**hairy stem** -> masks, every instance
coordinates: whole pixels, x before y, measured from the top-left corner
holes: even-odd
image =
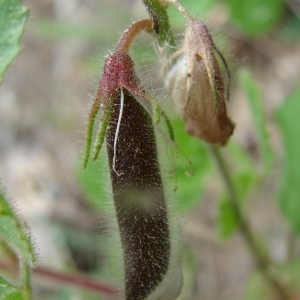
[[[158,42],[159,42],[160,46],[164,46],[165,43],[169,45],[170,46],[175,48],[175,41],[170,27],[169,22],[168,16],[165,8],[164,8],[159,0],[143,0],[143,2],[147,9],[152,19],[154,25],[154,29],[156,29]]]
[[[232,177],[224,160],[219,150],[216,146],[210,146],[211,152],[215,160],[225,185],[227,190],[232,208],[236,218],[238,222],[240,231],[252,255],[261,274],[268,283],[272,289],[276,292],[278,299],[283,300],[289,299],[289,295],[284,286],[278,279],[278,278],[274,276],[270,270],[270,261],[267,255],[266,251],[262,251],[261,246],[257,242],[253,233],[250,227],[242,213],[238,196],[236,189],[232,180]]]
[[[150,295],[161,282],[168,270],[170,257],[170,242],[167,212],[163,188],[157,156],[155,138],[151,117],[146,111],[125,88],[122,92],[122,119],[119,118],[121,90],[118,90],[112,97],[112,110],[106,137],[114,201],[124,255],[125,275],[125,300],[141,300]],[[117,127],[119,132],[116,137]],[[117,137],[117,143],[114,142]]]
[[[22,289],[25,296],[25,299],[30,299],[32,291],[31,290],[31,267],[23,260],[21,260],[20,263],[20,273],[22,281],[21,286],[22,284]]]
[[[125,32],[119,42],[116,48],[116,51],[120,51],[125,52],[127,53],[131,45],[133,40],[140,32],[144,30],[147,32],[151,32],[152,30],[152,23],[150,19],[144,19],[146,20],[141,20],[132,24]]]

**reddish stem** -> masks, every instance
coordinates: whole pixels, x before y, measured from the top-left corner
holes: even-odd
[[[92,291],[98,292],[102,294],[107,296],[116,297],[118,292],[116,288],[100,283],[93,279],[80,275],[74,275],[62,273],[49,269],[45,267],[37,267],[32,269],[33,275],[40,276],[51,279],[51,280],[59,282],[61,284],[67,284],[75,286]],[[0,262],[0,269],[11,269],[10,265]]]
[[[123,52],[127,53],[132,42],[136,35],[140,33],[140,32],[144,30],[147,32],[151,32],[152,30],[152,21],[149,19],[145,19],[136,22],[131,25],[124,33],[121,38],[116,48],[116,52]]]
[[[41,275],[45,277],[48,277],[52,279],[61,283],[69,283],[67,284],[78,286],[86,289],[91,290],[98,292],[102,294],[111,295],[111,296],[116,295],[117,291],[111,287],[108,286],[100,283],[90,278],[82,276],[75,275],[65,274],[58,272],[42,267],[38,267],[34,269],[33,268],[33,273],[37,275]]]

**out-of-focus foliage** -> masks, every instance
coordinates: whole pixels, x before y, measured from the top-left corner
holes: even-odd
[[[91,205],[97,209],[105,212],[106,210],[105,208],[108,202],[108,195],[106,192],[108,188],[105,184],[108,179],[107,173],[108,171],[106,163],[105,165],[105,160],[102,155],[97,161],[90,161],[85,171],[80,163],[77,169],[77,178],[79,183]],[[105,149],[102,150],[105,152]]]
[[[219,203],[218,210],[218,217],[217,221],[218,229],[220,237],[225,238],[229,238],[233,233],[237,227],[238,226],[238,222],[232,208],[230,201],[226,195],[223,195],[219,200],[218,205]]]
[[[240,71],[239,77],[241,86],[245,93],[246,97],[251,113],[254,128],[256,135],[260,153],[260,158],[262,166],[262,173],[265,174],[269,172],[272,166],[273,158],[273,154],[270,146],[269,141],[268,133],[266,127],[266,123],[264,119],[262,100],[259,89],[257,85],[254,81],[249,72],[245,71]]]
[[[278,109],[276,113],[276,120],[280,128],[282,135],[282,143],[284,147],[284,160],[283,169],[280,173],[280,183],[281,185],[277,195],[277,200],[284,216],[286,217],[288,221],[297,233],[300,233],[300,185],[299,187],[300,179],[300,142],[299,133],[300,97],[300,88],[287,97]]]
[[[3,300],[26,300],[26,298],[24,298],[22,292],[17,288],[12,285],[0,276],[0,299]]]
[[[262,277],[258,272],[254,272],[250,277],[247,283],[246,287],[244,291],[243,299],[248,300],[258,300],[256,299],[273,300],[274,296],[272,289],[266,283]],[[299,258],[282,266],[273,266],[273,272],[282,278],[286,284],[288,284],[292,289],[291,294],[292,298],[294,295],[296,300],[297,298],[296,294],[300,292],[299,284],[300,264]]]
[[[240,72],[238,77],[250,110],[256,135],[257,142],[260,154],[260,166],[255,166],[242,148],[234,142],[230,142],[228,146],[228,153],[233,162],[234,171],[232,173],[233,180],[240,204],[242,205],[250,189],[255,187],[255,183],[258,182],[261,177],[266,175],[272,166],[272,161],[273,154],[269,144],[268,137],[261,98],[259,89],[248,71],[244,70]],[[219,203],[218,226],[219,232],[221,237],[226,238],[230,237],[238,225],[234,212],[232,210],[228,193],[223,193],[220,198]]]
[[[224,9],[228,12],[230,21],[241,33],[250,37],[261,36],[270,30],[275,26],[283,12],[284,4],[282,0],[267,0],[263,1],[257,0],[244,0],[246,1],[232,0],[225,1],[219,0],[205,0],[201,1],[189,0],[182,0],[181,2],[193,16],[201,17],[205,19],[209,15],[214,13],[215,4],[222,4]],[[184,26],[184,20],[179,12],[171,6],[169,13],[172,26],[179,27]]]
[[[189,12],[192,16],[199,16],[205,18],[210,14],[214,7],[214,5],[220,0],[205,0],[201,1],[189,0],[182,0],[184,1],[180,1],[180,2]],[[176,9],[170,5],[168,9],[169,18],[170,18],[171,27],[174,28],[180,28],[180,29],[184,26],[185,22],[185,21],[181,13]]]
[[[7,244],[15,251],[15,253],[29,264],[33,264],[35,260],[34,252],[29,239],[24,232],[24,226],[20,222],[9,206],[7,200],[0,191],[0,236],[5,242]]]
[[[258,0],[246,0],[242,1],[238,0],[228,0],[228,7],[232,23],[240,30],[243,34],[251,36],[262,35],[272,28],[278,20],[282,12],[283,8],[283,0],[266,0],[262,1]]]
[[[24,30],[24,26],[28,15],[28,9],[22,6],[19,0],[0,0],[0,83],[2,80],[3,74],[13,60],[21,50],[19,42],[21,36]],[[25,226],[21,223],[16,215],[11,208],[7,199],[4,195],[0,187],[0,238],[4,244],[14,251],[15,255],[19,258],[20,269],[29,269],[28,265],[32,265],[35,260],[35,256],[31,242],[25,231]],[[29,272],[25,272],[21,274],[21,281],[24,282],[23,286],[17,287],[10,283],[0,276],[0,299],[7,300],[20,300],[27,299],[28,291],[30,290],[29,283]]]
[[[206,147],[196,139],[189,136],[185,133],[183,122],[178,119],[171,122],[175,130],[175,141],[178,148],[177,152],[178,156],[176,160],[175,173],[174,177],[175,177],[177,188],[178,188],[174,194],[175,198],[175,209],[179,212],[183,212],[192,208],[200,201],[203,190],[203,181],[211,169],[211,163],[209,158],[209,154]]]
[[[233,166],[234,170],[232,173],[233,184],[234,184],[241,207],[245,199],[249,190],[254,187],[258,177],[258,173],[254,166],[245,152],[240,146],[233,142],[230,142],[227,147],[228,147],[228,154],[233,162]],[[230,196],[227,192],[223,192],[220,196],[218,204],[218,213],[217,224],[220,237],[225,238],[229,238],[233,234],[236,229],[238,225],[237,220],[230,201]]]
[[[19,42],[21,36],[23,32],[25,23],[28,15],[28,9],[22,6],[19,0],[0,0],[0,83],[2,80],[3,74],[8,66],[21,50]]]
[[[20,265],[27,268],[26,264],[31,265],[34,263],[35,259],[34,251],[31,244],[30,240],[24,231],[24,227],[18,219],[10,207],[7,200],[0,190],[0,239],[13,250],[20,261]],[[8,282],[0,276],[0,299],[10,300],[12,299],[19,300],[26,299],[25,295],[25,291],[22,291],[23,287],[18,287]],[[21,278],[26,282],[29,278]],[[29,275],[21,274],[25,277]],[[28,288],[26,285],[24,288]]]

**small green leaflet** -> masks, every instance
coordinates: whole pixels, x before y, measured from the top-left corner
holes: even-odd
[[[23,296],[22,292],[21,292],[15,287],[8,282],[0,276],[0,299],[3,300],[25,300],[25,298]]]
[[[3,74],[9,65],[12,61],[18,54],[21,50],[19,43],[19,41],[23,32],[25,23],[28,15],[28,9],[22,6],[19,0],[0,0],[0,84],[3,78]]]
[[[30,265],[34,263],[35,259],[33,250],[30,241],[24,231],[23,227],[9,206],[7,201],[0,191],[0,237],[16,254]]]

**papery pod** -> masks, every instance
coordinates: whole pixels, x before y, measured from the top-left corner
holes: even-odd
[[[227,115],[226,102],[229,88],[228,84],[222,74],[216,55],[219,55],[223,64],[227,69],[227,64],[220,53],[215,46],[210,35],[207,30],[206,26],[201,21],[189,20],[182,48],[179,52],[180,56],[175,64],[167,75],[165,83],[167,91],[174,101],[176,109],[185,123],[185,128],[188,133],[209,143],[224,145],[233,132],[234,128],[233,124]]]

